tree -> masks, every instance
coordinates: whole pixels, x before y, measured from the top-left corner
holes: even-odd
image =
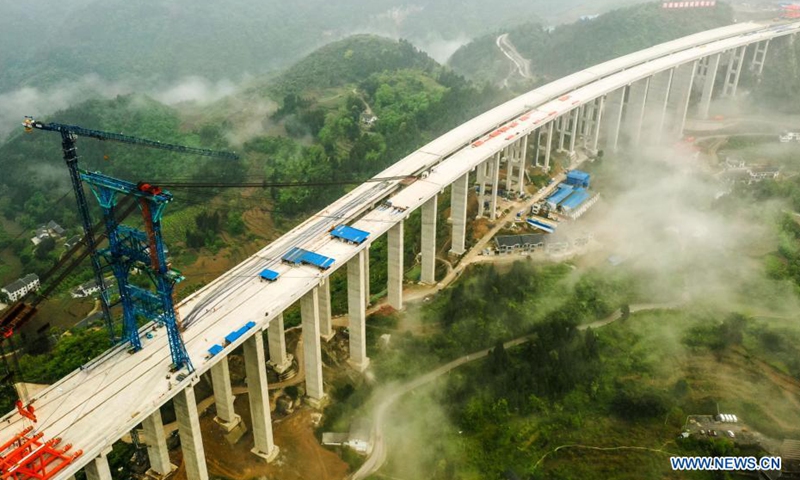
[[[51,237],[46,237],[39,243],[36,249],[34,254],[35,258],[39,260],[43,260],[47,258],[50,252],[54,250],[56,245],[55,240]]]

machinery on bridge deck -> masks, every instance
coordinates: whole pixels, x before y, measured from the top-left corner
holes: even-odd
[[[0,479],[5,480],[20,480],[24,479],[39,480],[46,480],[54,476],[83,454],[81,450],[70,452],[72,445],[67,444],[60,448],[61,438],[44,441],[42,432],[34,433],[32,427],[27,427],[4,444],[0,445]]]
[[[27,116],[23,123],[26,131],[40,130],[57,132],[61,135],[64,158],[68,168],[84,232],[84,241],[91,259],[96,283],[99,287],[102,311],[113,342],[114,337],[109,298],[105,283],[101,259],[105,259],[116,277],[123,311],[123,341],[129,342],[133,351],[141,349],[137,320],[139,316],[159,322],[167,327],[174,370],[186,367],[191,371],[192,367],[180,336],[172,296],[174,284],[182,279],[180,273],[168,268],[161,232],[161,220],[165,206],[172,199],[172,195],[148,184],[135,184],[119,180],[97,173],[79,172],[76,140],[79,136],[124,143],[177,152],[224,159],[238,159],[237,154],[171,144],[114,133],[55,123],[44,123]],[[144,220],[145,232],[118,224],[115,215],[118,194],[131,195],[138,201]],[[83,182],[88,183],[99,202],[104,214],[104,221],[109,247],[101,252],[93,235],[88,204],[83,188]],[[135,265],[145,265],[156,287],[156,294],[129,284],[127,275]]]

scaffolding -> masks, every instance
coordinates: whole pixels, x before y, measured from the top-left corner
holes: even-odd
[[[71,452],[72,444],[67,444],[60,448],[61,438],[55,438],[44,442],[42,433],[33,433],[33,427],[29,426],[0,447],[0,480],[23,480],[34,479],[43,480],[50,479],[83,454],[82,450]]]

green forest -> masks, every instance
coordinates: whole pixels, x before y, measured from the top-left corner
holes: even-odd
[[[535,77],[533,81],[519,84],[518,89],[524,89],[556,79],[595,64],[676,38],[733,23],[733,10],[728,4],[720,4],[714,9],[692,9],[665,11],[659,3],[646,3],[609,11],[592,20],[557,26],[553,31],[547,31],[541,23],[528,23],[478,38],[457,50],[449,61],[449,65],[457,72],[477,81],[499,82],[509,73],[509,62],[495,44],[498,34],[507,32],[511,41],[521,55],[530,61],[531,74]]]

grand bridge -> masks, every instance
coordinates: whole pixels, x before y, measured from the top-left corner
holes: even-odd
[[[172,471],[159,407],[173,399],[188,479],[206,480],[208,476],[193,385],[210,370],[219,425],[228,431],[242,421],[234,410],[227,355],[243,345],[254,443],[252,452],[270,462],[279,454],[272,435],[263,333],[267,329],[270,363],[280,371],[289,361],[286,351],[282,312],[299,301],[302,321],[306,396],[313,405],[325,398],[322,370],[321,342],[331,334],[329,275],[346,267],[351,365],[362,372],[367,366],[365,323],[368,292],[368,255],[370,244],[383,235],[388,235],[388,304],[402,310],[404,220],[421,208],[421,282],[434,283],[437,209],[437,196],[447,188],[451,189],[452,255],[465,254],[468,197],[471,184],[478,184],[479,215],[496,219],[499,188],[524,191],[526,165],[534,162],[548,171],[553,150],[594,156],[600,148],[612,151],[623,145],[637,146],[647,134],[649,143],[674,141],[681,137],[688,113],[707,118],[717,77],[722,76],[722,96],[735,96],[744,67],[761,76],[769,43],[780,37],[794,38],[800,23],[741,23],[684,37],[602,63],[542,86],[475,117],[405,157],[376,176],[382,180],[362,184],[182,302],[177,308],[187,327],[183,337],[196,371],[170,373],[171,358],[165,331],[149,324],[141,329],[143,349],[132,355],[122,346],[113,349],[34,396],[38,422],[32,426],[46,439],[59,438],[84,452],[55,475],[66,480],[83,467],[89,480],[111,479],[107,456],[113,444],[141,423],[147,439],[152,474],[163,477]],[[0,443],[6,443],[31,423],[12,411],[0,421]],[[505,165],[506,178],[500,179],[501,165]]]

